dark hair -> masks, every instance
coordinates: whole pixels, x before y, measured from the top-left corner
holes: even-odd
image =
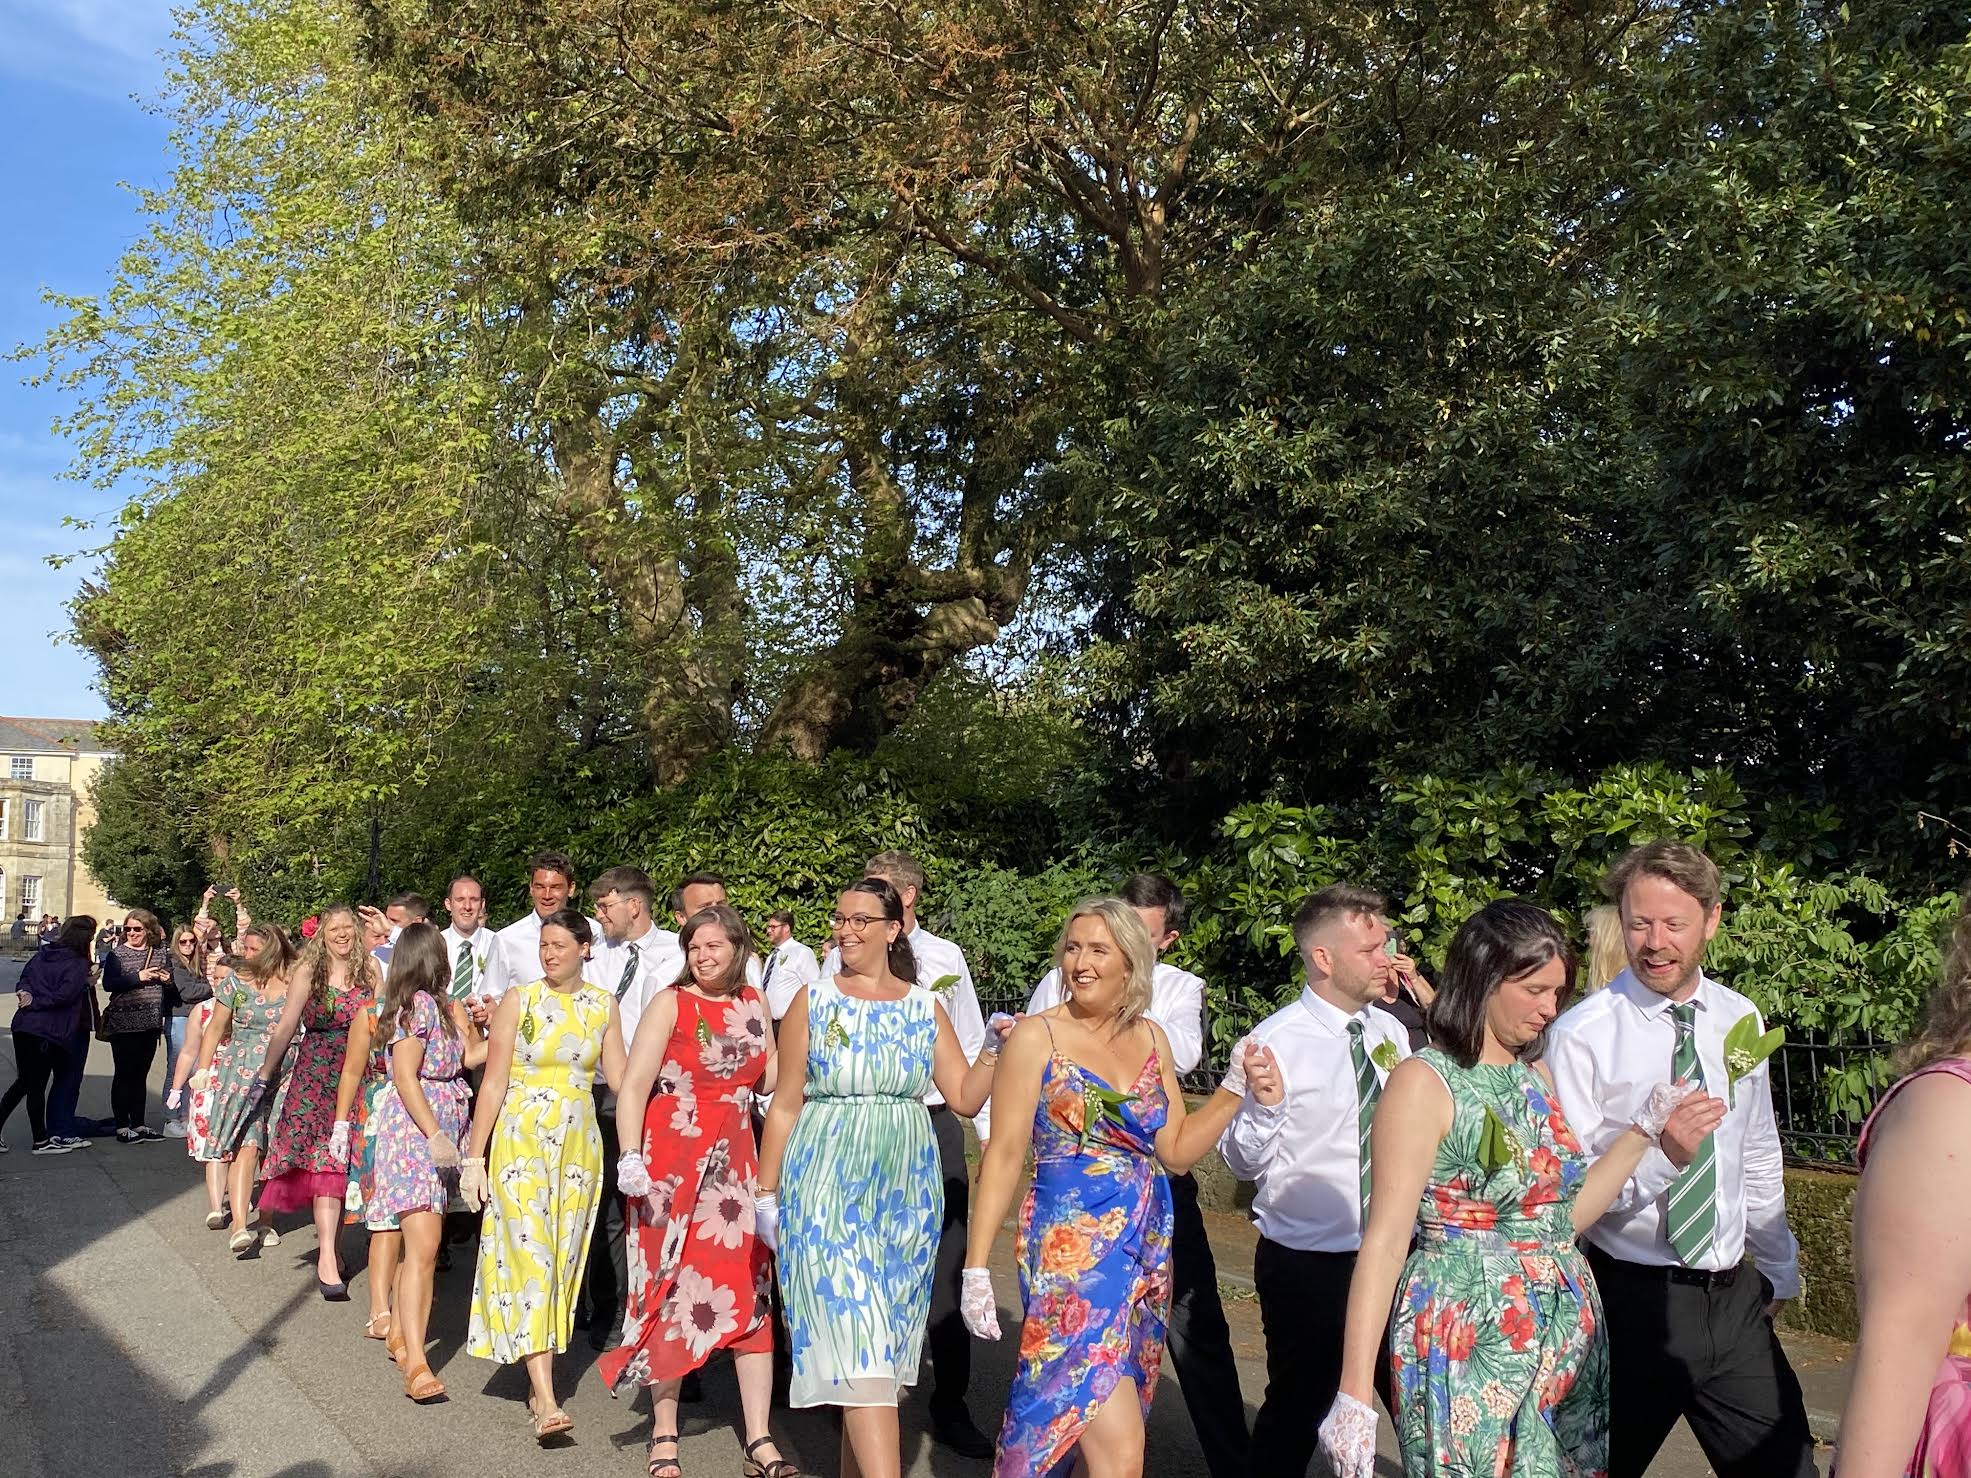
[[[1577,956],[1564,930],[1548,911],[1526,900],[1513,898],[1491,901],[1464,922],[1450,944],[1425,1024],[1431,1041],[1464,1068],[1477,1064],[1484,1045],[1486,1010],[1492,996],[1504,982],[1524,976],[1556,958],[1562,960],[1566,976],[1561,1005],[1573,988]],[[1518,1053],[1523,1061],[1536,1061],[1544,1054],[1544,1031]]]
[[[872,876],[859,879],[844,887],[843,893],[862,893],[879,900],[885,921],[902,924],[904,915],[900,894],[888,879]],[[906,934],[901,931],[889,945],[887,963],[891,975],[912,984],[918,983],[918,969],[916,960]]]
[[[728,887],[727,881],[723,875],[714,871],[701,870],[693,872],[684,877],[672,891],[669,898],[670,905],[674,911],[681,911],[683,906],[683,894],[686,889],[698,886],[715,886],[723,890]]]
[[[527,864],[527,875],[530,880],[534,873],[543,870],[559,873],[572,887],[576,876],[572,860],[564,853],[553,850],[541,850],[532,855]]]
[[[587,918],[579,909],[564,907],[545,917],[541,922],[541,927],[554,926],[562,928],[571,934],[581,946],[587,947],[593,944],[593,932]]]
[[[73,915],[63,922],[58,933],[47,947],[70,950],[87,958],[91,955],[98,924],[94,917],[83,915]]]
[[[609,867],[590,884],[589,895],[593,901],[613,893],[640,898],[648,912],[655,899],[654,883],[642,869],[628,865]]]
[[[1166,932],[1182,932],[1187,913],[1187,904],[1183,894],[1174,882],[1160,875],[1149,873],[1136,873],[1127,879],[1120,890],[1121,899],[1132,907],[1162,910]]]
[[[721,904],[701,909],[685,922],[680,931],[678,945],[682,957],[679,974],[672,984],[681,987],[692,980],[688,956],[689,947],[696,934],[708,928],[720,928],[734,948],[734,957],[717,993],[726,996],[736,996],[747,983],[747,963],[752,951],[751,934],[741,915],[729,906]]]
[[[398,894],[389,899],[387,907],[400,907],[410,914],[410,922],[425,921],[430,917],[430,905],[422,895],[412,891],[407,891]]]
[[[1292,935],[1296,948],[1305,953],[1307,937],[1335,917],[1382,916],[1387,910],[1387,899],[1372,890],[1348,884],[1336,883],[1322,888],[1308,896],[1296,911],[1292,925]]]
[[[425,920],[406,925],[393,948],[391,966],[377,992],[377,1017],[387,1043],[396,1031],[408,1031],[414,1019],[415,996],[421,991],[430,994],[437,1005],[445,1033],[456,1037],[456,1027],[446,1006],[446,994],[452,974],[449,957],[440,930]]]
[[[1699,849],[1682,841],[1662,839],[1628,849],[1611,865],[1599,884],[1605,897],[1620,906],[1630,883],[1640,876],[1662,878],[1696,899],[1707,914],[1722,901],[1724,883],[1718,866]]]
[[[776,910],[768,915],[768,922],[781,924],[792,930],[795,926],[795,919],[793,914],[786,910]]]

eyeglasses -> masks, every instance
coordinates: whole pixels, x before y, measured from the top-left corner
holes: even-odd
[[[126,934],[141,934],[146,932],[145,926],[138,924],[124,925],[122,932]]]
[[[838,912],[831,915],[830,920],[831,926],[837,930],[846,929],[859,934],[866,932],[871,925],[887,921],[881,915],[860,914],[845,916]]]

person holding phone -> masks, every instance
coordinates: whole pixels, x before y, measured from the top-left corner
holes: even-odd
[[[1417,1051],[1430,1044],[1425,1015],[1436,993],[1407,952],[1403,935],[1392,929],[1384,947],[1389,963],[1380,1008],[1404,1026],[1412,1052]]]
[[[127,912],[120,939],[103,962],[102,983],[111,1000],[103,1012],[100,1033],[111,1046],[114,1064],[111,1091],[111,1107],[117,1140],[126,1144],[160,1141],[164,1136],[144,1123],[148,1076],[164,1033],[165,990],[172,978],[163,925],[154,914],[138,909]]]

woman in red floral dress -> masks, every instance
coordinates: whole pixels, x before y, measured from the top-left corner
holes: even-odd
[[[617,1180],[629,1202],[627,1239],[630,1285],[623,1346],[603,1356],[598,1367],[613,1395],[650,1385],[654,1422],[648,1455],[651,1478],[678,1478],[677,1405],[681,1380],[721,1348],[733,1350],[743,1409],[746,1472],[754,1478],[798,1478],[798,1471],[774,1449],[767,1425],[772,1382],[769,1254],[755,1234],[754,1198],[758,1165],[750,1109],[753,1093],[772,1093],[778,1067],[763,999],[744,979],[752,941],[741,917],[719,904],[693,915],[679,935],[686,966],[677,984],[652,998],[639,1021],[618,1101],[619,1142],[642,1146],[622,1156]]]

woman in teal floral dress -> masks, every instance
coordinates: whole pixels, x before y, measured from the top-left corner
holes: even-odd
[[[1576,961],[1565,935],[1547,912],[1522,900],[1500,900],[1468,919],[1453,941],[1427,1022],[1436,1043],[1391,1072],[1372,1125],[1370,1214],[1351,1286],[1340,1391],[1321,1430],[1321,1447],[1340,1478],[1366,1478],[1373,1466],[1372,1366],[1387,1327],[1398,1436],[1406,1475],[1508,1475],[1512,1478],[1601,1478],[1608,1463],[1608,1363],[1598,1294],[1574,1236],[1609,1206],[1686,1090],[1663,1085],[1638,1123],[1592,1164],[1585,1159],[1538,1060],[1546,1031],[1572,986]]]
[[[897,1478],[901,1471],[897,1402],[901,1389],[915,1383],[929,1311],[934,1256],[943,1217],[943,1188],[924,1094],[934,1082],[954,1112],[970,1117],[991,1094],[993,1054],[969,1067],[939,999],[915,981],[916,963],[902,932],[902,901],[887,880],[868,877],[840,894],[833,922],[842,969],[796,995],[782,1021],[778,1049],[780,1076],[762,1135],[757,1204],[758,1229],[769,1248],[777,1248],[792,1364],[790,1405],[844,1407],[842,1469],[869,1478]],[[779,1238],[783,1173],[785,1241]]]

